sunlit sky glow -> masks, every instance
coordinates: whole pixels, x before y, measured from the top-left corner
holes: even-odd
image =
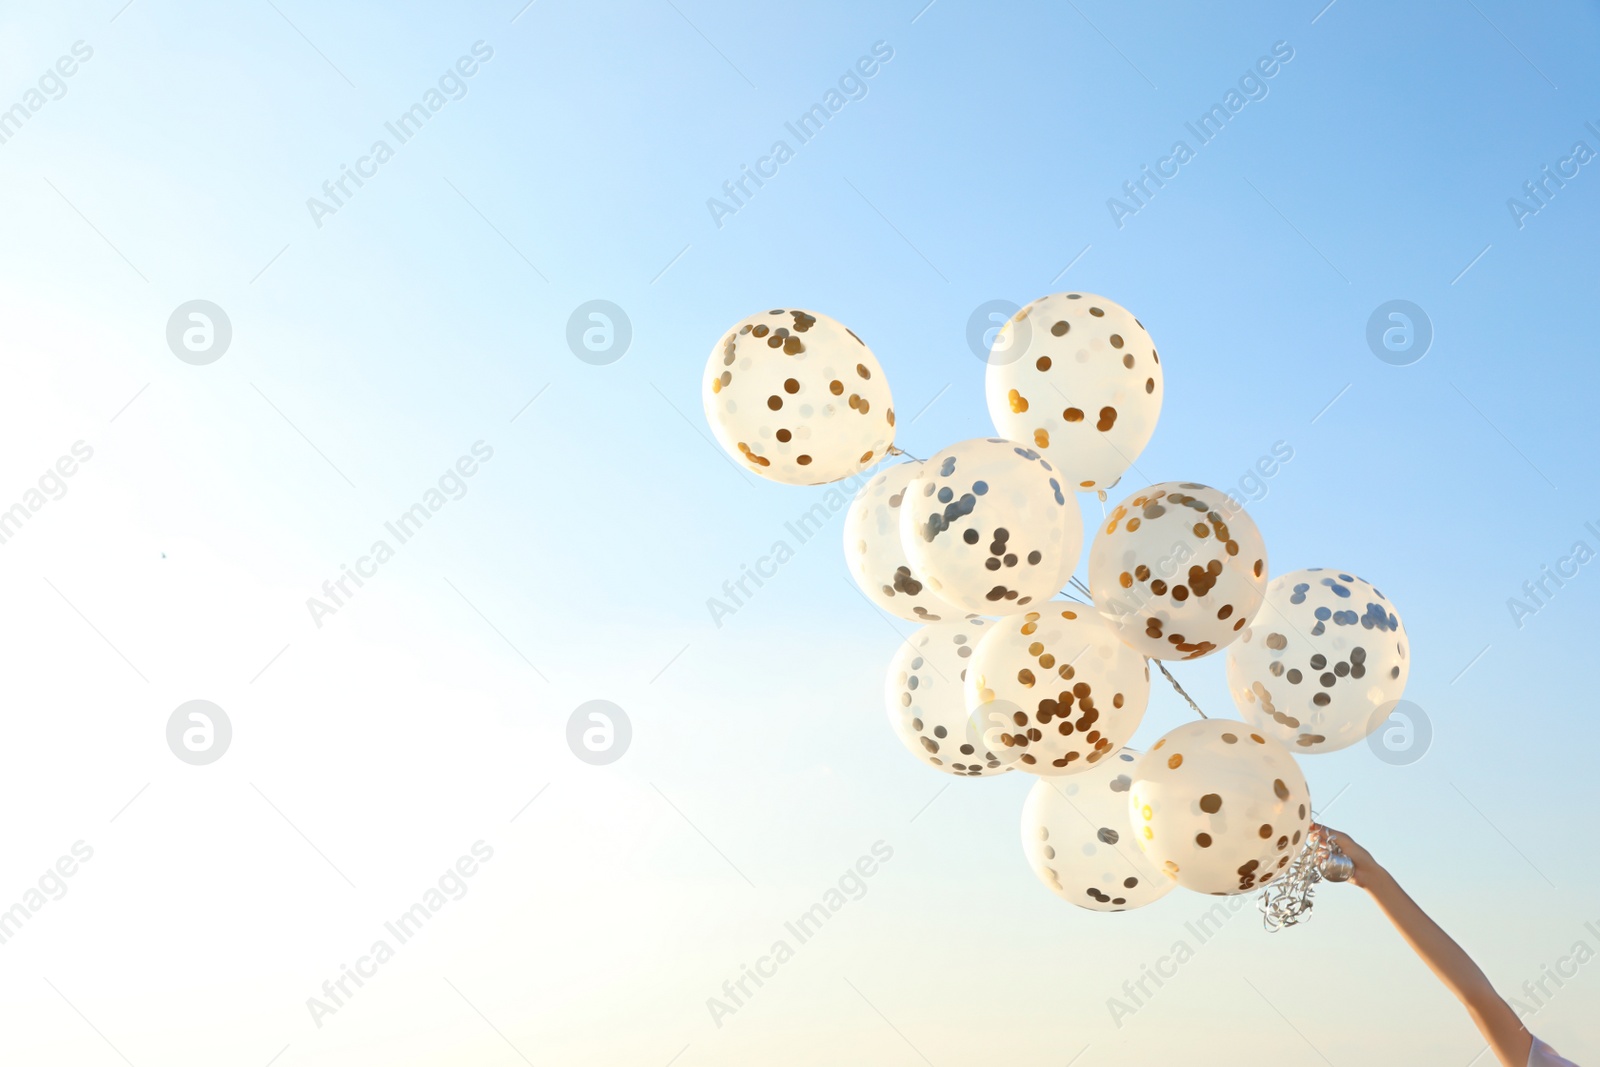
[[[699,400],[701,367],[725,327],[767,306],[825,310],[873,347],[893,388],[903,448],[919,456],[990,430],[967,322],[979,305],[1071,289],[1106,294],[1139,314],[1163,354],[1166,409],[1132,483],[1190,479],[1245,492],[1276,572],[1323,564],[1370,578],[1402,612],[1415,655],[1408,695],[1431,719],[1432,748],[1408,767],[1382,764],[1366,746],[1302,760],[1316,804],[1375,852],[1509,994],[1600,934],[1591,669],[1600,562],[1572,563],[1576,541],[1600,553],[1593,419],[1600,167],[1573,148],[1600,149],[1596,8],[1580,3],[1113,5],[604,3],[214,5],[115,0],[41,5],[0,15],[0,109],[25,108],[0,145],[1,509],[43,498],[0,550],[8,696],[0,910],[20,901],[81,840],[92,854],[0,949],[0,1061],[150,1064],[957,1064],[1467,1063],[1482,1047],[1463,1014],[1356,890],[1325,887],[1308,926],[1269,936],[1248,903],[1201,941],[1193,930],[1213,901],[1178,891],[1141,912],[1101,916],[1069,907],[1035,882],[1016,840],[1026,777],[951,780],[910,759],[885,724],[881,677],[902,634],[851,588],[840,549],[842,516],[802,543],[785,526],[825,495],[745,475],[710,443]],[[319,1027],[306,1006],[481,843],[473,875],[448,878],[443,907]],[[1528,1025],[1578,1063],[1600,1058],[1591,1012],[1600,964],[1585,964]],[[328,615],[307,608],[444,477],[445,504]],[[189,767],[166,748],[167,717],[194,698],[226,709],[234,739],[218,763]],[[1421,305],[1435,334],[1422,361],[1394,367],[1367,348],[1368,315],[1393,298]],[[567,717],[591,698],[625,709],[633,743],[615,764],[588,766],[567,748]],[[168,316],[196,298],[225,308],[234,338],[218,362],[193,367],[167,348]],[[633,341],[619,362],[591,366],[567,349],[568,316],[595,298],[625,309]],[[1293,53],[1207,144],[1187,129],[1276,48]],[[782,538],[794,555],[720,626],[706,603]],[[876,72],[803,144],[787,128],[877,48]],[[782,939],[795,951],[731,1016],[706,1007]],[[1174,669],[1204,709],[1231,715],[1220,656]],[[1191,951],[1173,976],[1119,1020],[1108,1005],[1183,941]],[[1124,190],[1183,140],[1193,156],[1134,211]],[[792,153],[730,214],[724,189],[783,140]],[[1192,717],[1174,693],[1157,691],[1136,747]],[[833,889],[847,902],[803,945],[785,927]],[[1519,619],[1507,604],[1548,567],[1570,576]],[[441,106],[403,141],[386,127],[433,91]],[[1293,453],[1259,488],[1249,472],[1280,445]],[[58,482],[46,475],[80,443],[93,453]]]

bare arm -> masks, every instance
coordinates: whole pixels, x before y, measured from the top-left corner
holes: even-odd
[[[1526,1067],[1533,1039],[1513,1011],[1466,952],[1431,919],[1368,852],[1342,832],[1328,830],[1336,834],[1339,848],[1353,861],[1354,869],[1349,881],[1365,889],[1410,946],[1444,985],[1460,1000],[1503,1067]]]

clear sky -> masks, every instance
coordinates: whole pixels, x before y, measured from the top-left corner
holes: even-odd
[[[1179,891],[1134,914],[1080,912],[1034,881],[1017,842],[1025,776],[951,780],[909,758],[884,722],[881,678],[901,634],[849,585],[838,516],[804,543],[786,525],[826,495],[746,476],[711,444],[698,399],[704,359],[727,326],[765,307],[807,307],[843,320],[882,361],[911,454],[990,432],[968,326],[977,308],[1068,289],[1104,294],[1135,311],[1159,345],[1167,379],[1164,418],[1124,488],[1177,478],[1236,488],[1281,442],[1293,457],[1247,494],[1274,571],[1333,566],[1373,580],[1403,616],[1415,657],[1408,693],[1432,726],[1420,760],[1386,763],[1366,746],[1301,761],[1325,820],[1360,837],[1511,994],[1534,982],[1530,1027],[1579,1063],[1600,1059],[1591,1007],[1600,988],[1592,645],[1600,576],[1600,483],[1593,460],[1600,199],[1600,14],[1588,3],[1267,4],[734,4],[717,0],[424,4],[95,0],[0,13],[0,509],[25,509],[0,546],[6,691],[0,908],[23,907],[0,947],[0,1061],[99,1064],[1006,1064],[1468,1063],[1482,1046],[1458,1009],[1357,891],[1325,886],[1308,926],[1268,935],[1248,905],[1195,936],[1210,901]],[[221,759],[195,767],[168,749],[169,717],[197,698],[224,709],[233,734]],[[611,764],[584,763],[567,743],[573,709],[600,698],[625,710],[632,741]],[[175,356],[168,319],[193,299],[222,308],[232,340],[205,366]],[[610,364],[568,346],[569,318],[592,299],[623,308],[632,340]],[[1425,356],[1368,346],[1368,319],[1392,300],[1411,301],[1432,326]],[[793,556],[720,626],[706,603],[782,540]],[[1175,670],[1213,716],[1230,712],[1217,656]],[[1191,713],[1160,691],[1134,744],[1144,747]],[[834,890],[844,903],[803,943],[786,926]],[[750,967],[770,974],[728,1013],[707,1006]],[[433,491],[439,508],[403,543],[386,528]],[[804,142],[788,128],[833,90],[837,110]],[[385,927],[420,902],[429,918],[403,942]],[[1204,142],[1189,128],[1217,104],[1228,121]]]

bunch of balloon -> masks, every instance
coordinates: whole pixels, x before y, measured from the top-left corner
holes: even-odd
[[[787,485],[835,482],[899,456],[859,490],[845,514],[843,538],[847,570],[869,602],[918,628],[893,653],[884,687],[890,728],[916,760],[940,773],[972,778],[1021,773],[1035,778],[1021,817],[1024,855],[1040,881],[1061,898],[1092,911],[1125,911],[1153,903],[1176,887],[1217,896],[1257,892],[1303,877],[1314,836],[1309,788],[1295,757],[1345,748],[1377,729],[1404,689],[1409,666],[1406,636],[1394,609],[1377,589],[1346,572],[1311,569],[1270,578],[1262,533],[1236,498],[1197,481],[1165,481],[1139,489],[1107,509],[1108,497],[1154,435],[1164,399],[1164,368],[1148,330],[1127,308],[1093,293],[1059,293],[1033,300],[997,331],[987,362],[984,393],[996,436],[957,441],[921,461],[896,448],[891,394],[881,364],[856,333],[820,312],[778,309],[753,315],[732,327],[711,352],[704,379],[705,412],[719,443],[743,468]],[[1227,682],[1243,721],[1206,718],[1165,666],[1225,652]],[[1151,662],[1200,717],[1132,749],[1150,701]],[[1086,546],[1078,492],[1094,493],[1103,513],[1087,550],[1087,586],[1075,577]],[[1270,929],[1291,924],[1310,907],[1262,895]]]

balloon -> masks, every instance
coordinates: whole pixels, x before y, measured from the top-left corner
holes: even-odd
[[[737,323],[713,349],[706,368],[703,400],[707,418],[721,446],[745,467],[766,478],[790,485],[820,484],[840,480],[884,458],[893,442],[895,418],[887,379],[874,355],[858,337],[836,320],[814,312],[781,309],[758,313]]]
[[[1175,885],[1134,843],[1127,802],[1136,751],[1124,749],[1084,773],[1067,778],[1039,779],[1028,794],[1022,817],[1023,850],[1036,875],[1062,899],[1089,910],[1111,912],[1140,908],[1166,895]]]
[[[899,464],[882,471],[857,493],[846,515],[843,534],[846,561],[854,581],[873,603],[901,618],[927,623],[963,617],[967,613],[938,598],[909,564],[901,539],[901,507],[909,480],[923,468],[922,461]]]
[[[1261,887],[1284,871],[1310,828],[1310,798],[1304,777],[1288,748],[1240,722],[1210,719],[1190,722],[1164,735],[1136,764],[1128,800],[1136,839],[1150,860],[1184,888],[1215,895],[1234,895]]]
[[[1062,588],[1076,566],[1082,545],[1082,518],[1075,498],[1038,451],[1002,438],[961,441],[934,455],[910,481],[902,510],[902,538],[910,565],[938,597],[966,611],[994,615],[1014,614],[1049,600]]]
[[[1163,373],[1152,339],[1132,314],[1116,303],[1094,294],[1065,293],[1043,297],[1027,305],[999,330],[991,347],[986,374],[987,405],[1000,435],[1040,448],[1074,489],[1107,489],[1117,482],[1150,440],[1162,407]]]
[[[889,668],[886,689],[887,709],[891,725],[908,750],[929,765],[950,774],[965,776],[993,775],[1009,770],[1010,756],[997,754],[986,745],[981,716],[968,715],[964,692],[964,680],[970,658],[990,621],[971,616],[921,627],[902,643]]]
[[[1149,671],[1145,659],[1117,638],[1101,621],[1093,608],[1056,600],[1024,614],[1007,617],[989,627],[972,658],[965,681],[969,709],[999,699],[1018,706],[1020,721],[1005,723],[999,742],[1018,751],[1017,769],[1047,776],[1084,774],[1112,755],[1132,737],[1144,714],[1149,699]]]
[[[1166,482],[1140,490],[1116,506],[1102,526],[1090,549],[1089,574],[1093,600],[1105,619],[1124,641],[1143,654],[1155,659],[1197,659],[1232,643],[1261,606],[1267,579],[1266,550],[1256,525],[1238,503],[1221,491],[1192,482]]]
[[[1247,722],[1301,752],[1316,753],[1340,750],[1366,737],[1387,717],[1378,711],[1402,696],[1409,672],[1408,642],[1402,623],[1387,599],[1369,583],[1344,572],[1314,568],[1278,576],[1267,587],[1265,604],[1226,655],[1227,673],[1234,700]]]

